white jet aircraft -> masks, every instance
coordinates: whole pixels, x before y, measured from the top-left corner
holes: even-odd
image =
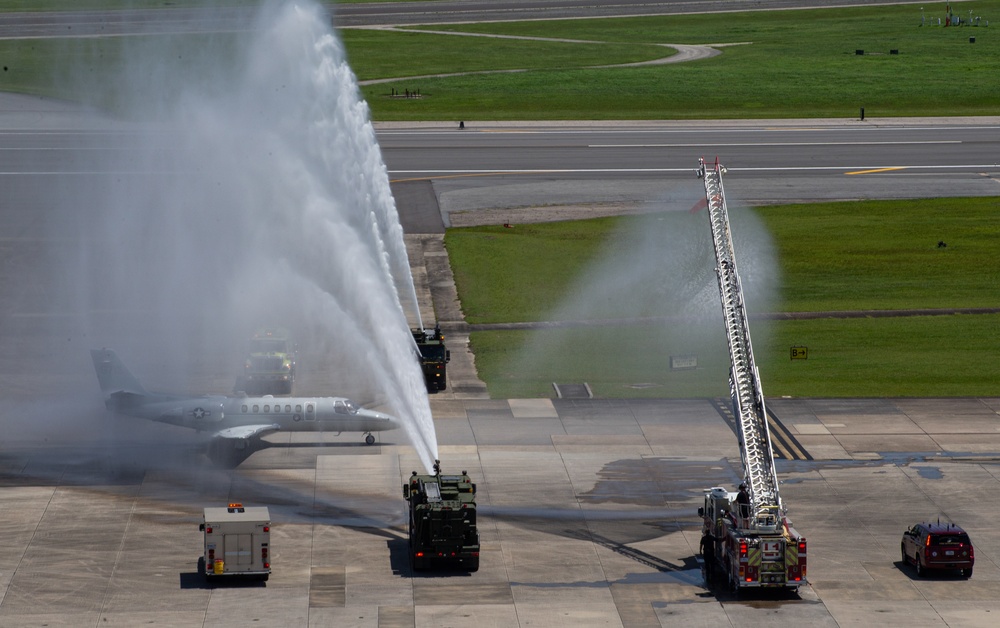
[[[362,408],[349,399],[338,397],[286,397],[211,396],[189,397],[146,391],[135,376],[128,370],[112,349],[94,349],[91,353],[107,409],[116,413],[214,433],[209,454],[215,461],[242,461],[256,450],[262,436],[277,431],[363,432],[368,445],[376,442],[372,432],[392,430],[400,427],[398,420],[387,414]]]

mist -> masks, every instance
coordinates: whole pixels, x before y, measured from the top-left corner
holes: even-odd
[[[419,315],[399,219],[367,107],[325,10],[310,0],[263,2],[251,29],[215,36],[126,38],[117,49],[122,70],[109,79],[87,82],[82,68],[63,68],[60,73],[80,91],[80,101],[105,103],[114,110],[118,132],[93,135],[91,150],[77,166],[82,176],[64,177],[57,189],[59,219],[48,226],[48,267],[42,310],[62,313],[50,323],[47,359],[71,382],[61,389],[86,390],[100,400],[87,348],[113,347],[149,390],[193,394],[231,394],[249,337],[262,326],[288,327],[299,350],[294,395],[346,396],[401,418],[406,434],[428,471],[438,451],[424,380],[414,356],[407,314],[419,325]]]
[[[601,322],[598,326],[533,332],[510,371],[536,373],[567,352],[566,343],[585,342],[596,347],[601,360],[594,364],[575,365],[574,372],[589,383],[606,383],[599,396],[630,396],[625,387],[649,387],[654,396],[729,396],[729,359],[715,267],[716,263],[706,208],[691,210],[705,196],[701,181],[692,176],[689,184],[672,183],[661,198],[649,202],[644,214],[626,219],[625,228],[613,235],[567,293],[571,295],[544,319],[551,321]],[[773,245],[765,226],[750,209],[727,197],[734,246],[748,313],[774,311],[780,279]],[[676,374],[670,372],[670,356],[695,356],[699,367]],[[652,363],[657,372],[640,374],[635,382],[614,381],[615,372],[646,369]],[[764,321],[755,321],[751,330],[758,343],[766,343],[768,331]],[[626,328],[639,331],[635,335],[619,333]]]

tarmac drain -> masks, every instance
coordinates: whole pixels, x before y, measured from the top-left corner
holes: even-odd
[[[594,397],[588,384],[584,382],[579,384],[566,384],[552,383],[559,399],[589,399]]]

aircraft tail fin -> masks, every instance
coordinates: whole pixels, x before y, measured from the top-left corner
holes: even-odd
[[[107,398],[116,393],[130,393],[140,395],[145,395],[146,391],[135,376],[125,366],[112,349],[94,349],[90,351],[102,392]]]

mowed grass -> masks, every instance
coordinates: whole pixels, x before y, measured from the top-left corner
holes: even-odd
[[[995,77],[1000,69],[1000,38],[995,28],[921,26],[921,10],[917,4],[839,9],[776,11],[652,17],[477,24],[427,27],[440,30],[576,39],[644,46],[655,43],[740,44],[723,48],[723,55],[693,62],[625,68],[587,69],[588,61],[571,66],[555,62],[541,69],[537,59],[504,58],[504,65],[538,69],[531,72],[425,79],[362,88],[376,119],[393,120],[459,119],[465,120],[524,119],[651,119],[856,117],[863,106],[867,116],[964,115],[996,115]],[[370,72],[364,61],[367,55],[387,52],[371,34],[362,42],[353,31],[343,33],[356,72],[361,79],[390,77],[383,71]],[[955,13],[965,20],[971,7],[982,19],[1000,23],[1000,1],[954,3]],[[451,72],[462,72],[466,61],[453,47],[465,45],[439,36],[429,42],[446,54]],[[395,71],[402,77],[430,74],[418,60],[408,64],[401,51]],[[420,90],[421,100],[389,99],[390,88]],[[943,6],[924,9],[926,22],[944,15]]]
[[[348,62],[360,81],[390,78],[402,78],[394,88],[403,92],[410,77],[469,72],[494,72],[481,77],[488,81],[511,79],[510,70],[562,71],[597,65],[631,63],[666,58],[677,54],[674,49],[656,45],[612,42],[576,43],[449,35],[379,29],[347,29],[340,33],[348,54]],[[411,85],[413,92],[429,78],[419,78],[420,83]],[[389,88],[380,88],[383,94],[389,94]]]
[[[1000,199],[994,198],[941,199],[771,206],[753,210],[770,234],[781,287],[764,310],[782,312],[1000,307],[1000,244],[996,217]],[[754,317],[751,323],[755,354],[768,396],[955,396],[1000,394],[1000,315],[964,315],[776,321]],[[474,332],[471,338],[478,368],[493,397],[552,396],[552,382],[588,382],[598,397],[726,396],[729,367],[720,307],[714,304],[695,311],[665,311],[662,322],[622,325],[608,324],[562,329]],[[580,298],[582,273],[595,273],[592,267],[609,244],[631,232],[628,225],[644,218],[621,217],[562,223],[450,229],[445,238],[467,320],[474,323],[566,320],[566,313],[553,316],[563,302]],[[697,356],[696,370],[670,370],[670,356]],[[705,269],[663,267],[663,274],[704,273]],[[790,360],[792,346],[808,347],[807,360]],[[631,298],[617,298],[623,302],[644,300],[642,285]],[[746,295],[752,316],[761,310],[751,308],[756,295]],[[696,260],[711,273],[711,258]]]
[[[828,397],[995,397],[1000,395],[1000,336],[1000,314],[887,318],[829,319],[778,322],[753,319],[750,324],[755,356],[765,396]],[[487,383],[491,398],[555,397],[553,383],[588,383],[596,398],[692,398],[728,397],[729,364],[720,307],[717,320],[707,322],[702,334],[662,341],[661,335],[669,336],[671,323],[664,323],[665,331],[645,326],[472,332],[471,341],[480,378]],[[670,356],[697,358],[697,369],[671,369]],[[806,347],[808,359],[791,359],[791,347]]]
[[[520,40],[349,28],[340,31],[349,64],[360,81],[397,79],[361,87],[375,120],[679,119],[730,118],[857,117],[864,106],[866,117],[992,115],[997,113],[995,78],[1000,70],[1000,40],[995,27],[941,27],[928,25],[944,14],[943,7],[925,7],[925,27],[917,5],[829,9],[433,26],[427,29],[581,40],[591,43]],[[136,85],[120,80],[142,46],[111,37],[53,40],[10,40],[0,43],[0,90],[41,94],[101,105],[135,100]],[[238,72],[240,59],[191,64],[190,59],[206,59],[202,51],[217,45],[220,35],[179,37],[154,43],[163,51],[146,70],[150,76],[203,78],[201,68],[227,65]],[[719,56],[692,62],[628,67],[594,67],[652,60],[672,55],[664,43],[729,44]],[[956,14],[966,20],[969,6],[985,20],[1000,21],[1000,0],[954,4]],[[155,6],[150,0],[134,3],[93,0],[76,7]],[[0,10],[20,10],[29,4],[0,0]],[[393,98],[392,93],[420,92],[421,98]],[[216,6],[254,4],[237,0],[221,0]],[[53,9],[65,6],[53,0],[36,6]],[[436,78],[430,75],[474,73]]]

